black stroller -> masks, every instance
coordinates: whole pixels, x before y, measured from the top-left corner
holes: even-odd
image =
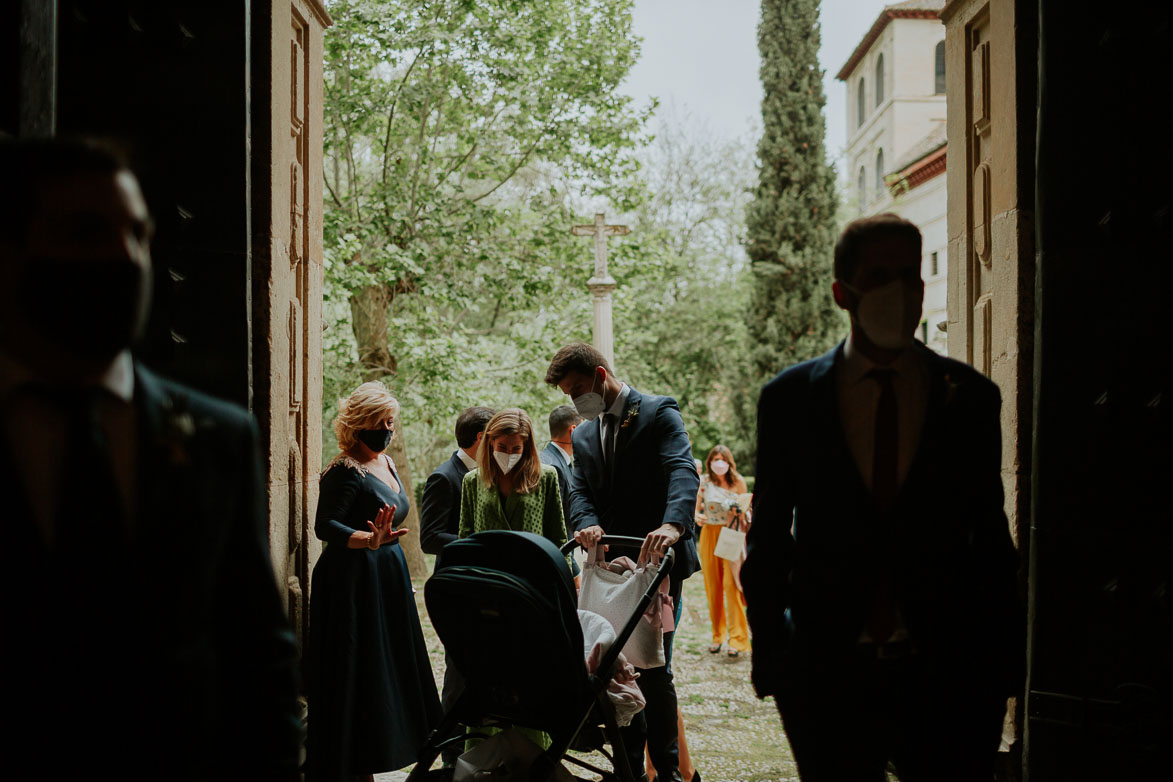
[[[428,772],[443,748],[466,737],[451,738],[459,724],[470,726],[518,726],[546,731],[553,743],[531,767],[531,780],[550,779],[563,758],[601,776],[604,782],[634,782],[606,688],[620,653],[671,568],[673,555],[670,549],[657,576],[610,649],[604,652],[595,675],[589,675],[583,656],[583,637],[577,614],[577,597],[565,557],[576,545],[572,540],[561,550],[539,535],[506,531],[485,531],[446,545],[424,590],[427,610],[450,659],[465,680],[466,687],[422,749],[408,782],[451,775],[451,770]],[[614,771],[605,771],[566,754],[569,749],[603,751],[603,740],[610,744]],[[642,538],[606,536],[602,542],[613,547],[639,549]]]

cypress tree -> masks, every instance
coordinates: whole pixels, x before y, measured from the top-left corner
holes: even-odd
[[[758,148],[758,183],[747,213],[746,245],[753,273],[752,304],[747,314],[753,366],[760,381],[787,367],[826,351],[842,333],[845,322],[833,302],[830,291],[837,200],[834,169],[825,161],[822,74],[817,58],[820,40],[819,0],[763,0],[758,35],[761,63],[763,132]]]

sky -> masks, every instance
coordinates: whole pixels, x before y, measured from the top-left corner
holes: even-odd
[[[761,90],[756,32],[761,0],[635,0],[634,29],[643,39],[641,56],[624,85],[625,91],[642,103],[652,96],[707,125],[713,133],[733,139],[751,132],[760,124]],[[820,67],[825,71],[826,119],[826,144],[830,159],[837,160],[846,144],[846,86],[834,77],[885,6],[898,0],[822,0],[820,12],[821,30]]]

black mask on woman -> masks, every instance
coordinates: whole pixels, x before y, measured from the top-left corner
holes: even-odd
[[[393,430],[379,428],[381,429],[373,429],[361,430],[356,433],[357,439],[373,451],[377,453],[385,450],[388,446],[392,438]]]

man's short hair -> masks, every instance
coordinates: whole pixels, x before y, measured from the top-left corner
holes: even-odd
[[[552,359],[545,377],[545,383],[555,387],[571,373],[577,373],[585,375],[593,375],[597,367],[602,366],[608,374],[612,374],[612,370],[603,354],[592,346],[581,342],[569,344],[559,349]]]
[[[558,439],[564,435],[571,426],[581,423],[585,419],[577,413],[574,407],[567,405],[562,405],[555,408],[550,414],[548,423],[550,436],[552,440]]]
[[[491,408],[482,406],[474,406],[463,411],[458,418],[455,427],[455,434],[458,446],[462,448],[469,448],[476,443],[477,435],[485,430],[487,424],[495,414],[495,410]]]
[[[106,143],[84,138],[33,138],[0,140],[0,209],[0,236],[23,243],[29,226],[40,207],[40,184],[55,178],[91,175],[114,175],[129,168],[125,157],[120,151]]]
[[[868,242],[883,238],[895,238],[907,240],[920,256],[922,244],[921,233],[915,224],[893,213],[884,213],[878,215],[857,219],[846,226],[835,245],[833,270],[835,279],[850,283],[858,269],[862,247]]]

